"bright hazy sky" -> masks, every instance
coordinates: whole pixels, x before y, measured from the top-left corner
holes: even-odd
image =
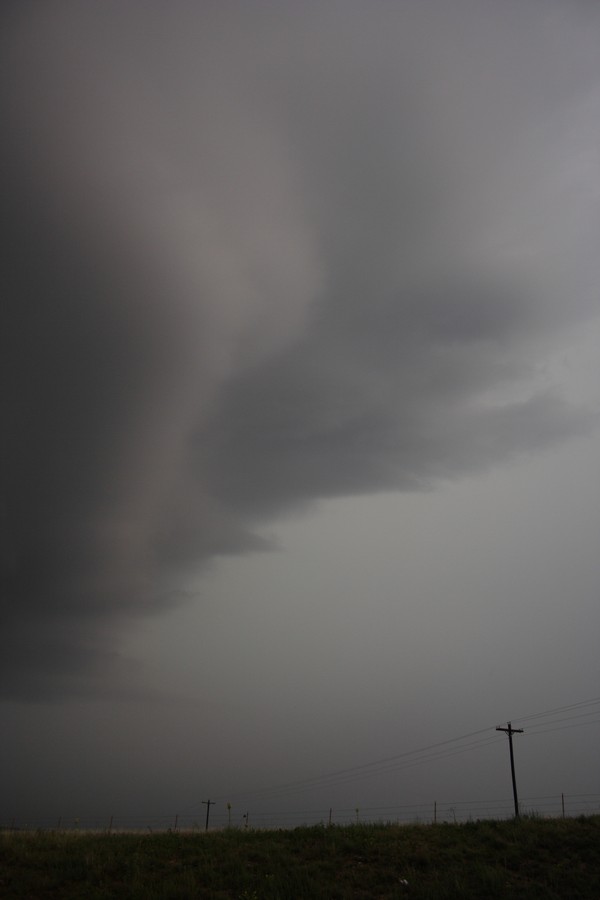
[[[1,15],[3,238],[3,620],[0,640],[3,817],[23,822],[85,821],[202,822],[208,796],[219,800],[211,814],[216,825],[250,810],[256,824],[319,820],[331,806],[342,817],[430,817],[435,799],[446,816],[511,811],[507,739],[494,728],[513,719],[520,794],[530,808],[565,795],[576,811],[599,809],[600,365],[600,6],[577,0],[337,0],[314,2],[50,0],[4,4]]]

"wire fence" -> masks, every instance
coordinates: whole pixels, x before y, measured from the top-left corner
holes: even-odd
[[[510,819],[514,816],[513,800],[508,798],[437,801],[398,805],[363,807],[294,809],[275,809],[227,808],[211,810],[208,830],[237,829],[286,829],[305,826],[343,826],[355,824],[385,823],[396,824],[463,824],[470,821]],[[207,830],[206,816],[178,813],[154,816],[119,816],[101,817],[87,816],[51,817],[29,819],[14,817],[0,824],[1,831],[59,831],[78,832],[100,831],[109,833],[141,831],[147,833],[171,831],[201,833]],[[520,814],[546,818],[570,818],[600,814],[600,793],[558,794],[520,798]]]

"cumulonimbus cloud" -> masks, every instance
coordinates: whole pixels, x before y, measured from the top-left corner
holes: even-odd
[[[165,604],[185,583],[185,572],[217,554],[243,552],[261,546],[256,523],[321,497],[429,487],[439,479],[462,476],[587,429],[591,415],[564,402],[550,386],[536,387],[534,368],[567,328],[593,312],[599,196],[589,189],[592,147],[597,145],[598,17],[584,9],[510,3],[493,10],[469,2],[439,3],[312,5],[181,4],[53,3],[5,11],[3,119],[9,128],[1,166],[5,192],[3,292],[5,303],[4,597],[1,655],[5,696],[55,695],[76,690],[103,690],[129,673],[115,650],[119,628]]]

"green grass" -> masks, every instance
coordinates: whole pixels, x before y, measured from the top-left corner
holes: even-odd
[[[600,898],[600,816],[561,820],[525,819],[518,821],[487,821],[457,825],[392,825],[378,824],[325,828],[320,826],[276,831],[228,830],[197,834],[174,832],[147,835],[128,833],[0,832],[0,898],[103,900],[114,898],[157,900],[208,898],[216,900],[344,900],[350,898],[393,900],[406,897],[439,900],[446,898],[544,898]]]

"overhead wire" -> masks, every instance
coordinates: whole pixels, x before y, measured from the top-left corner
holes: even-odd
[[[542,730],[527,732],[528,735],[534,737],[540,735],[551,733],[558,731],[568,730],[574,728],[597,724],[600,724],[600,719],[587,722],[580,722],[575,724],[559,726],[560,727],[547,728]]]
[[[270,795],[274,793],[287,793],[299,791],[303,792],[315,788],[330,786],[350,780],[357,780],[362,777],[368,777],[398,768],[403,767],[401,761],[407,761],[409,765],[414,763],[419,754],[426,754],[430,752],[457,742],[489,732],[491,728],[485,728],[454,738],[446,740],[360,765],[334,771],[310,778],[284,783],[267,788],[244,792],[236,792],[229,795],[230,799],[239,799]],[[224,796],[216,799],[228,799]],[[462,752],[460,747],[455,752]]]
[[[490,732],[495,726],[490,726],[463,735],[369,762],[305,779],[300,779],[249,791],[234,792],[216,797],[216,801],[234,800],[245,803],[252,800],[270,800],[281,799],[317,789],[332,788],[353,782],[390,773],[436,761],[501,742],[504,738],[490,737],[460,745],[464,741]],[[600,704],[600,697],[596,697],[512,719],[511,722],[523,722],[550,717]],[[581,722],[560,727],[560,723],[583,718],[596,714],[596,709],[546,722],[542,721],[525,730],[532,735],[595,723]],[[199,807],[201,803],[197,802],[184,808],[183,812]],[[546,725],[559,725],[557,728],[545,728]]]
[[[536,713],[525,716],[513,718],[511,722],[520,722],[529,721],[547,716],[570,711],[577,708],[585,707],[591,705],[596,705],[600,704],[600,696],[586,700],[580,701],[570,704]]]

